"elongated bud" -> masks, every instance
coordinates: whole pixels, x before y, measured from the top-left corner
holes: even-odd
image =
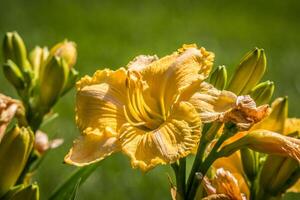
[[[60,95],[66,83],[69,71],[67,63],[65,62],[63,58],[58,57],[54,56],[51,61],[47,63],[45,67],[42,75],[40,81],[40,99],[41,109],[47,109],[54,105],[54,104]]]
[[[33,144],[34,137],[32,131],[27,128],[15,126],[12,130],[5,134],[0,144],[0,164],[1,162],[0,169],[0,196],[6,193],[16,182],[23,170],[30,154]]]
[[[257,153],[247,148],[243,148],[239,151],[241,152],[241,156],[242,164],[244,171],[246,174],[249,180],[254,180],[258,171],[259,163],[259,159]]]
[[[76,44],[73,42],[65,40],[65,41],[62,42],[55,45],[50,51],[50,57],[55,56],[63,58],[66,62],[70,69],[71,68],[75,65],[77,59],[77,55]]]
[[[288,98],[286,97],[282,98],[278,98],[272,103],[271,110],[272,110],[269,116],[259,123],[255,125],[254,125],[253,129],[264,129],[276,132],[282,133],[284,132],[285,122],[286,118],[287,120],[288,112]]]
[[[226,140],[227,145],[223,147],[220,154],[226,156],[230,155],[234,152],[242,148],[247,147],[255,151],[264,153],[269,154],[292,158],[298,162],[300,162],[300,140],[282,135],[277,133],[266,130],[256,130],[248,132],[241,132],[237,134],[231,138],[227,141]]]
[[[223,90],[225,88],[227,81],[227,71],[225,66],[224,65],[222,66],[218,66],[212,74],[210,78],[210,83],[216,87],[218,89]]]
[[[4,197],[4,199],[9,200],[39,200],[39,188],[37,184],[35,183],[32,184],[27,186],[21,185],[15,187],[10,190]]]
[[[17,32],[13,32],[12,37],[12,42],[15,58],[15,62],[20,68],[23,72],[27,72],[30,71],[30,65],[27,59],[27,51],[23,40]]]
[[[6,78],[17,90],[23,90],[25,87],[25,83],[24,78],[22,74],[22,73],[18,67],[12,60],[8,60],[3,66],[3,71]]]
[[[290,183],[291,177],[296,170],[297,170],[299,166],[298,162],[290,158],[283,157],[279,156],[272,155],[268,156],[264,163],[260,176],[259,188],[264,191],[260,191],[260,193],[265,192],[266,192],[275,196],[283,192],[287,189],[286,184],[292,185],[294,183]]]
[[[228,85],[227,90],[231,91],[238,95],[245,94],[246,94],[259,82],[263,75],[266,69],[266,57],[263,49],[260,49],[256,48],[253,50],[246,54],[246,55],[238,66]]]
[[[4,61],[9,60],[7,59],[15,60],[13,47],[12,40],[12,35],[14,35],[10,32],[7,32],[4,37],[3,41],[3,45],[2,47],[3,51],[3,55]]]
[[[78,71],[73,68],[71,68],[70,71],[67,82],[65,86],[61,95],[63,96],[65,94],[73,88],[77,80],[78,76]]]
[[[274,89],[275,89],[274,82],[270,81],[265,81],[255,86],[252,90],[250,94],[250,95],[255,101],[257,105],[267,104],[271,99],[273,95]]]
[[[30,52],[29,59],[34,71],[35,77],[38,77],[40,72],[40,68],[45,62],[49,54],[47,47],[42,48],[38,46],[37,46]]]

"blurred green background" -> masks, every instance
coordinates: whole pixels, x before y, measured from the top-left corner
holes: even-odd
[[[86,74],[92,75],[94,71],[105,67],[116,68],[126,65],[135,56],[141,54],[155,54],[162,56],[171,53],[185,43],[195,43],[215,52],[216,56],[215,66],[225,64],[230,70],[236,66],[244,53],[256,46],[264,48],[268,59],[268,71],[264,79],[273,80],[276,84],[276,96],[288,95],[290,104],[290,116],[300,116],[300,68],[299,64],[300,52],[300,1],[259,0],[243,1],[219,1],[215,0],[205,1],[178,0],[166,1],[151,1],[75,0],[0,0],[0,37],[3,38],[5,32],[15,30],[19,32],[24,39],[29,50],[37,44],[51,46],[55,43],[67,38],[77,43],[79,52],[77,68],[82,76]],[[159,167],[145,174],[137,170],[132,170],[126,157],[120,154],[115,154],[102,162],[102,166],[95,172],[81,188],[79,192],[79,199],[169,199],[169,187],[167,173],[171,174],[170,168],[165,166]],[[52,137],[62,137],[66,139],[63,146],[51,152],[45,160],[35,178],[39,182],[43,199],[47,199],[53,189],[76,168],[62,164],[63,158],[71,145],[74,138],[79,134],[74,123],[74,91],[62,99],[55,108],[59,113],[61,117],[42,128]],[[0,92],[16,97],[15,90],[5,82],[1,69],[0,78]]]

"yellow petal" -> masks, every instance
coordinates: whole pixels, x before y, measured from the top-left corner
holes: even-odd
[[[199,141],[201,128],[201,121],[196,111],[192,105],[187,102],[181,102],[178,104],[174,105],[170,117],[158,128],[154,130],[145,130],[137,128],[127,123],[120,129],[120,140],[123,152],[131,158],[131,163],[133,168],[138,167],[145,171],[150,169],[159,164],[173,163],[180,158],[188,155],[196,148]]]
[[[236,179],[237,180],[240,191],[246,195],[248,198],[249,196],[249,189],[244,177],[244,171],[242,165],[240,153],[239,151],[238,151],[227,157],[224,157],[217,159],[213,164],[214,169],[223,168],[231,173]]]
[[[155,61],[159,59],[158,58],[156,55],[152,56],[148,55],[142,55],[135,57],[131,62],[130,61],[126,67],[130,70],[139,71],[140,71],[144,70],[146,66]]]
[[[66,163],[71,164],[78,166],[84,166],[101,160],[108,156],[112,153],[119,150],[119,144],[117,138],[112,135],[108,133],[104,133],[107,131],[103,131],[102,135],[96,134],[90,133],[92,134],[83,135],[81,136],[74,142],[73,147],[65,157],[65,159],[64,159]]]
[[[196,92],[189,100],[190,103],[193,104],[197,111],[199,112],[202,122],[207,123],[217,120],[220,116],[224,115],[224,113],[230,110],[234,107],[236,106],[236,104],[237,96],[231,92],[225,90],[221,91],[215,88],[211,85],[207,83],[203,82],[200,86],[199,91]]]
[[[284,134],[286,135],[291,133],[298,132],[299,135],[300,133],[300,119],[296,118],[289,118],[285,120]]]
[[[97,132],[101,133],[102,130],[108,127],[115,131],[126,121],[123,111],[123,107],[126,102],[126,97],[124,93],[125,89],[126,74],[126,70],[121,68],[120,70],[114,71],[106,69],[97,71],[93,77],[85,77],[80,80],[77,84],[76,114],[76,121],[79,128],[84,134],[92,133],[96,134]]]
[[[212,52],[208,52],[203,48],[197,49],[197,45],[184,45],[181,49],[168,56],[166,56],[158,60],[153,62],[147,66],[143,68],[140,72],[147,83],[149,87],[150,93],[155,99],[159,100],[160,105],[163,116],[167,116],[169,112],[171,105],[182,91],[195,82],[202,81],[207,78],[211,69],[214,56]]]

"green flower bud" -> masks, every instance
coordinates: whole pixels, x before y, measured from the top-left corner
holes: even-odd
[[[21,185],[19,185],[11,189],[4,197],[4,199],[9,200],[29,200],[38,200],[39,198],[39,188],[37,184],[35,183],[32,184],[27,186]]]
[[[257,174],[259,166],[259,160],[258,153],[251,150],[247,148],[243,148],[240,150],[242,163],[244,171],[247,176],[249,180],[253,181],[255,178]]]
[[[255,86],[252,90],[250,94],[250,95],[255,101],[257,105],[267,104],[271,99],[275,88],[274,83],[275,82],[269,81],[265,81]]]
[[[30,154],[33,144],[34,137],[32,131],[28,128],[15,126],[12,130],[5,134],[0,144],[0,163],[4,163],[0,165],[0,196],[4,195],[10,188],[14,185],[21,174]]]
[[[30,52],[29,56],[29,60],[33,68],[35,77],[37,78],[38,77],[40,72],[40,68],[45,62],[49,54],[47,47],[42,48],[38,46],[37,46]]]
[[[15,60],[13,46],[12,41],[12,37],[13,33],[9,32],[7,32],[4,37],[3,41],[3,45],[2,47],[3,51],[3,55],[4,61],[9,60],[7,59]]]
[[[260,80],[262,77],[266,69],[266,57],[263,49],[260,49],[256,48],[248,53],[247,53],[245,57],[244,57],[234,73],[227,88],[227,90],[231,91],[239,95],[247,94]]]
[[[3,66],[3,71],[6,78],[18,91],[25,89],[25,83],[24,78],[22,74],[22,73],[18,67],[12,60],[8,60]]]
[[[69,67],[70,68],[71,68],[75,65],[77,57],[76,43],[72,42],[66,40],[62,42],[55,45],[50,51],[50,57],[49,57],[51,60],[51,57],[55,56],[63,58],[66,62]]]
[[[268,193],[269,195],[276,196],[283,192],[287,189],[286,184],[292,185],[289,181],[294,172],[298,169],[299,165],[298,162],[290,158],[282,157],[281,156],[269,155],[264,163],[260,174],[259,185],[259,189],[260,189],[259,193]]]
[[[29,67],[27,57],[27,51],[24,43],[23,40],[17,32],[14,32],[12,36],[12,43],[14,51],[15,56],[15,60],[18,66],[22,68],[20,69],[23,69],[23,71],[29,70]]]
[[[210,83],[216,87],[218,89],[223,90],[225,88],[227,81],[227,71],[225,66],[224,65],[222,66],[218,66],[212,74],[210,78]]]
[[[63,58],[57,57],[55,55],[49,63],[48,61],[42,72],[40,80],[40,95],[39,104],[42,106],[41,109],[45,109],[45,111],[55,104],[58,98],[61,94],[66,83],[68,76],[69,71],[67,63],[65,62]]]
[[[65,94],[73,88],[77,80],[78,76],[78,71],[73,68],[71,68],[70,71],[67,82],[65,86],[61,95],[63,96]]]

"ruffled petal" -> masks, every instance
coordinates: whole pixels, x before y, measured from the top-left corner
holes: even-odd
[[[158,164],[163,164],[172,163],[179,159],[188,155],[196,148],[199,141],[201,130],[201,121],[194,107],[189,102],[181,102],[175,105],[174,105],[171,116],[158,128],[152,131],[139,129],[127,123],[120,130],[120,140],[122,151],[130,157],[133,169],[138,167],[144,171],[146,171],[152,168]]]
[[[213,53],[207,51],[203,48],[198,49],[196,45],[185,45],[176,52],[170,55],[153,62],[145,67],[141,67],[139,71],[142,75],[149,87],[150,93],[154,98],[158,100],[161,108],[161,112],[162,112],[164,116],[167,116],[170,110],[172,104],[178,96],[184,90],[189,86],[195,82],[202,81],[207,78],[211,69],[214,56]]]
[[[217,120],[222,115],[236,106],[237,96],[233,93],[225,90],[221,91],[215,88],[211,85],[207,83],[203,82],[200,86],[198,91],[189,99],[189,102],[194,105],[194,106],[198,112],[201,118],[202,122],[207,123]]]
[[[124,93],[125,90],[126,74],[127,73],[125,69],[121,68],[120,70],[114,71],[106,69],[97,71],[92,78],[87,76],[78,81],[77,86],[76,113],[76,121],[79,128],[83,134],[87,134],[92,133],[97,134],[102,132],[102,130],[108,127],[117,132],[117,130],[126,120],[124,115],[123,108],[126,102],[126,96]]]
[[[110,133],[109,129],[108,131],[101,132],[103,133],[101,134],[94,134],[92,133],[85,135],[80,136],[77,140],[74,141],[73,147],[65,157],[64,161],[69,164],[72,164],[78,166],[83,166],[94,163],[100,161],[111,154],[112,153],[119,150],[119,144],[117,138],[117,137]]]

